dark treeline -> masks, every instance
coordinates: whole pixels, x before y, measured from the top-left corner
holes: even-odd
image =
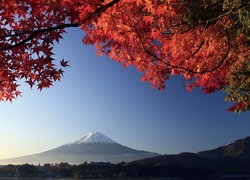
[[[8,165],[0,167],[0,177],[5,178],[60,178],[71,178],[82,179],[86,178],[90,179],[118,178],[129,177],[133,178],[150,177],[201,177],[213,175],[210,172],[201,168],[196,168],[177,166],[155,165],[141,165],[133,163],[126,163],[124,162],[116,164],[106,163],[102,162],[94,163],[85,163],[78,165],[71,165],[67,163],[52,164],[48,164],[40,165],[36,166],[28,164],[18,165]]]

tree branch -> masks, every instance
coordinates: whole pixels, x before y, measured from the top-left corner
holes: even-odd
[[[28,37],[15,44],[6,46],[4,47],[0,47],[0,51],[1,49],[2,51],[18,47],[19,46],[23,45],[34,38],[37,35],[41,33],[53,31],[60,29],[62,29],[70,27],[78,27],[84,23],[88,19],[92,17],[90,16],[96,15],[99,17],[101,13],[105,12],[106,10],[114,5],[120,1],[121,0],[114,0],[110,2],[109,3],[98,8],[92,13],[88,14],[90,15],[83,21],[84,22],[78,23],[62,24],[57,26],[47,28],[31,31],[24,31],[19,33],[13,34],[8,35],[0,36],[0,38],[12,37],[19,36],[27,34],[31,34]]]
[[[214,8],[220,4],[223,0],[221,0],[217,2],[213,4],[212,4],[205,9],[197,15],[196,16],[189,19],[179,24],[173,25],[171,26],[174,28],[179,26],[188,24],[192,21],[194,21],[194,24],[190,27],[182,32],[183,33],[187,32],[195,27],[203,17],[207,14],[210,9]],[[235,12],[244,7],[245,7],[250,4],[250,1],[246,0],[242,2],[241,3],[241,4],[236,7],[233,8],[223,13],[210,18],[205,21],[202,21],[206,24],[205,28],[209,23],[209,22],[220,19],[221,18],[224,16],[228,15]]]
[[[153,57],[157,60],[172,68],[180,69],[194,74],[202,74],[206,73],[211,72],[219,68],[223,63],[226,59],[229,53],[230,49],[230,40],[229,33],[226,29],[227,39],[227,50],[225,55],[224,56],[217,65],[210,69],[206,69],[201,71],[197,71],[187,68],[180,66],[173,65],[163,60],[150,51],[147,47],[145,47],[141,37],[139,33],[136,28],[135,26],[134,28],[136,33],[141,43],[142,47],[146,53],[147,53]],[[192,54],[190,58],[192,57],[200,50],[204,43],[204,40],[203,40],[196,51]]]
[[[3,47],[0,48],[1,51],[2,49],[2,51],[18,47],[19,46],[23,45],[34,38],[37,35],[44,32],[48,32],[60,29],[63,29],[69,27],[77,27],[81,25],[77,23],[73,23],[75,24],[64,24],[48,28],[32,31],[23,32],[16,35],[18,36],[31,33],[29,36],[18,43],[16,43],[16,44]],[[2,37],[0,37],[0,38],[4,38]]]
[[[199,19],[204,16],[207,12],[208,11],[216,6],[221,2],[224,0],[221,0],[217,2],[213,4],[212,4],[209,6],[204,10],[194,17],[191,18],[186,21],[183,22],[179,24],[173,25],[172,26],[172,27],[176,27],[187,24],[194,20],[195,21],[196,21],[195,25],[191,26],[193,27],[197,24]]]

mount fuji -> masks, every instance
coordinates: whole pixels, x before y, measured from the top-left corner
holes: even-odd
[[[108,143],[112,144],[113,143],[117,143],[108,137],[104,135],[99,132],[91,132],[87,134],[75,141],[71,143],[68,143],[68,145],[73,144],[91,143],[99,143],[104,144]]]
[[[105,162],[118,163],[123,161],[127,162],[157,156],[160,154],[140,150],[136,150],[122,145],[114,141],[108,137],[99,132],[91,132],[76,140],[63,145],[54,149],[49,150],[44,152],[32,155],[24,156],[8,159],[0,160],[0,164],[25,164],[23,163],[35,164],[54,163],[67,162],[71,164],[80,164],[86,162]]]

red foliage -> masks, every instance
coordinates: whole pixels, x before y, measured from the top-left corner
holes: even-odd
[[[233,39],[229,30],[233,22],[228,16],[224,15],[209,26],[197,23],[193,25],[190,21],[184,21],[184,17],[187,12],[188,4],[192,4],[192,0],[187,1],[177,0],[84,0],[5,0],[0,3],[0,54],[1,58],[0,65],[0,100],[10,100],[21,94],[17,89],[17,80],[24,78],[31,87],[35,85],[41,90],[50,87],[54,81],[60,80],[63,74],[63,70],[55,66],[52,52],[55,42],[59,43],[65,28],[80,26],[86,33],[83,43],[95,45],[98,54],[104,54],[126,67],[130,65],[135,66],[140,72],[144,72],[143,81],[150,81],[152,86],[160,90],[165,89],[165,82],[172,75],[181,75],[188,80],[187,90],[191,91],[193,87],[199,87],[207,94],[221,89],[228,84],[227,79],[234,71],[235,64],[241,64],[236,60],[235,55],[249,54],[249,47],[243,53],[237,46],[246,40],[246,36],[242,35],[237,38]],[[59,64],[63,67],[68,67],[68,61],[61,60]]]

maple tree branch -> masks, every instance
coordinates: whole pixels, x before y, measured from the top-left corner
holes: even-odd
[[[107,4],[96,9],[93,13],[97,14],[98,16],[102,13],[106,11],[106,10],[119,2],[121,0],[114,0],[112,1]]]
[[[84,20],[85,21],[80,24],[82,24],[87,20],[92,18],[93,16],[94,15],[98,17],[109,8],[113,6],[119,2],[121,0],[114,0],[110,2],[97,8],[97,9],[88,15]]]
[[[48,28],[32,31],[23,32],[15,35],[18,36],[31,33],[28,37],[17,43],[16,44],[3,47],[0,48],[1,51],[2,49],[2,51],[18,47],[19,46],[23,45],[34,38],[37,35],[41,33],[48,32],[60,29],[63,29],[69,27],[77,27],[81,25],[78,23],[75,23],[71,24],[64,24]],[[0,37],[1,38],[2,38],[4,37]]]
[[[6,46],[4,47],[0,47],[0,51],[1,49],[2,51],[18,47],[19,46],[23,45],[34,38],[36,36],[39,34],[46,32],[55,31],[55,30],[62,29],[70,27],[79,27],[80,25],[84,23],[85,22],[80,22],[82,23],[76,23],[64,24],[52,27],[42,29],[31,31],[25,31],[18,33],[1,36],[0,37],[0,38],[13,37],[29,34],[30,34],[28,37],[15,44]],[[121,0],[114,0],[110,2],[109,3],[98,8],[92,13],[90,13],[90,15],[86,18],[89,19],[93,14],[99,16],[100,16],[100,14],[106,11],[106,10],[114,5],[120,1]],[[85,20],[86,22],[86,19]]]
[[[220,66],[221,68],[221,66],[226,59],[229,53],[230,49],[230,38],[228,30],[226,28],[227,38],[227,49],[226,53],[222,59],[220,61],[218,65],[214,67],[209,70],[205,70],[203,71],[204,73],[209,72],[211,72],[219,68]]]
[[[2,36],[0,36],[0,38],[4,38],[13,37],[24,35],[30,33],[32,33],[32,31],[15,31],[19,33],[10,34],[4,33],[4,35]],[[11,30],[7,32],[13,32]]]
[[[204,69],[201,71],[197,71],[187,68],[179,66],[173,65],[163,60],[150,51],[147,47],[145,47],[142,41],[142,39],[139,33],[136,28],[135,26],[134,28],[136,33],[141,43],[142,47],[144,50],[146,52],[157,60],[163,63],[172,68],[180,69],[194,74],[202,74],[206,73],[211,72],[219,68],[223,63],[226,59],[229,53],[230,49],[230,38],[228,30],[226,28],[227,40],[227,50],[223,58],[219,61],[218,65],[217,65],[210,69],[204,70]],[[191,56],[190,58],[191,58],[200,50],[204,43],[204,40],[203,40],[197,49]]]
[[[197,26],[197,24],[199,24],[201,19],[212,9],[219,5],[220,5],[221,2],[223,2],[223,0],[221,0],[217,2],[213,4],[212,4],[205,9],[194,17],[192,17],[189,19],[183,22],[178,24],[172,25],[173,28],[184,25],[186,25],[193,21],[195,23],[192,25],[187,29],[181,32],[183,33],[187,32]],[[223,16],[230,15],[230,14],[235,12],[242,8],[243,8],[250,4],[250,2],[247,0],[246,0],[242,2],[238,6],[231,9],[223,13],[210,18],[204,21],[201,21],[205,23],[205,27],[207,27],[210,21],[211,22],[217,20],[223,17]]]
[[[216,20],[222,18],[222,17],[230,14],[237,11],[242,8],[246,6],[246,4],[247,6],[249,2],[246,1],[244,2],[240,5],[236,7],[231,9],[228,11],[213,18],[207,20],[206,22],[208,23],[208,22]]]
[[[205,40],[204,42],[204,38],[195,52],[193,52],[193,53],[189,59],[193,57],[197,52],[198,54],[198,52],[204,44]]]
[[[195,73],[195,72],[191,70],[184,67],[176,66],[166,62],[166,61],[163,60],[158,57],[145,47],[142,41],[142,39],[139,33],[136,28],[135,26],[134,28],[136,33],[141,43],[142,47],[144,50],[146,52],[157,60],[171,67],[172,68],[176,68],[188,71],[189,72]]]
[[[211,9],[216,6],[224,0],[221,0],[217,2],[213,4],[212,4],[205,9],[205,10],[201,12],[197,15],[196,16],[189,19],[181,23],[174,25],[172,25],[172,27],[176,27],[187,24],[194,20],[197,22],[192,26],[191,30],[196,24],[197,24],[199,19],[205,15],[206,15],[207,11]]]

